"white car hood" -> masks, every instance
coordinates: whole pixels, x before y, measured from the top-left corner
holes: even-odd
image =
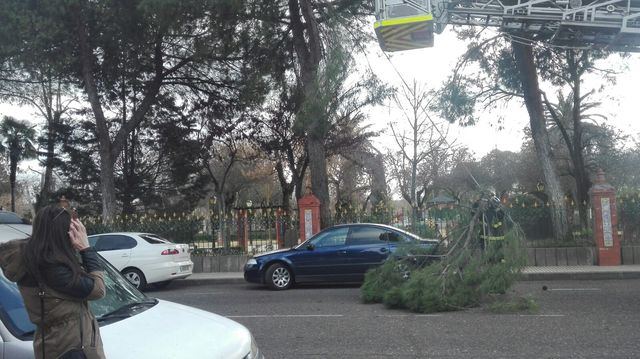
[[[160,300],[158,304],[151,308],[132,317],[104,326],[100,328],[106,357],[122,359],[132,358],[174,358],[178,359],[201,358],[241,359],[251,351],[251,334],[244,326],[231,320],[212,313],[170,302]]]

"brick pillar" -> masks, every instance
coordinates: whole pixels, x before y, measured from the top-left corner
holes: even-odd
[[[621,264],[621,250],[617,230],[617,211],[615,193],[615,189],[606,181],[603,170],[599,170],[594,184],[590,190],[591,202],[594,216],[593,225],[593,231],[595,242],[597,249],[597,258],[599,266],[613,266]]]
[[[299,237],[300,243],[308,239],[312,236],[320,231],[320,202],[318,198],[312,194],[309,193],[298,200],[298,204],[300,225],[300,235]]]

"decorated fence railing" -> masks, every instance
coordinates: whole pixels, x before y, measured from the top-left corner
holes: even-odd
[[[254,210],[243,209],[232,212],[225,216],[219,216],[211,213],[207,215],[188,213],[139,214],[116,216],[113,220],[105,222],[99,217],[87,217],[83,219],[89,234],[113,232],[139,232],[154,233],[178,243],[190,243],[193,255],[225,255],[263,252],[292,245],[298,224],[295,215],[284,211]]]
[[[274,208],[245,208],[235,209],[221,217],[214,212],[204,213],[149,213],[118,216],[105,224],[100,217],[86,217],[82,218],[90,234],[112,232],[142,232],[155,233],[179,243],[189,243],[195,255],[239,255],[259,253],[294,245],[298,242],[298,212]],[[407,209],[377,209],[373,212],[354,209],[358,207],[344,207],[336,209],[331,224],[352,223],[379,223],[392,225],[415,233],[425,238],[445,238],[462,222],[466,222],[472,212],[472,203],[464,205],[435,206],[415,212]],[[551,228],[550,205],[533,196],[521,195],[503,201],[502,205],[509,218],[520,225],[531,247],[546,247],[548,239],[552,237]],[[617,204],[619,220],[619,230],[624,245],[637,245],[640,241],[640,191],[624,189],[618,193]],[[590,225],[582,229],[572,231],[573,242],[560,245],[576,244],[580,246],[592,245]],[[567,197],[566,206],[571,216],[577,211],[573,202]]]

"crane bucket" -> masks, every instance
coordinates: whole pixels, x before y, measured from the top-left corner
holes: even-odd
[[[379,43],[383,51],[400,51],[428,47],[432,47],[434,43],[433,38],[433,29],[434,23],[432,14],[421,14],[421,15],[402,17],[380,20],[375,22],[374,27]]]

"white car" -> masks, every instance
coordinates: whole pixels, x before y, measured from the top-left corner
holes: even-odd
[[[155,234],[126,232],[120,233],[107,233],[89,236],[89,244],[119,271],[133,284],[139,289],[143,289],[149,284],[153,284],[157,287],[168,284],[171,280],[185,278],[192,274],[193,266],[190,256],[190,250],[188,244],[176,244]]]
[[[148,297],[139,291],[120,275],[116,269],[100,258],[105,270],[106,296],[99,300],[90,302],[91,309],[99,322],[106,357],[122,359],[169,358],[179,359],[196,358],[243,359],[264,359],[248,329],[236,322],[218,315],[194,308]],[[0,359],[34,359],[32,340],[35,327],[29,320],[21,296],[15,283],[8,281],[0,270]],[[0,244],[15,237],[0,237]]]

